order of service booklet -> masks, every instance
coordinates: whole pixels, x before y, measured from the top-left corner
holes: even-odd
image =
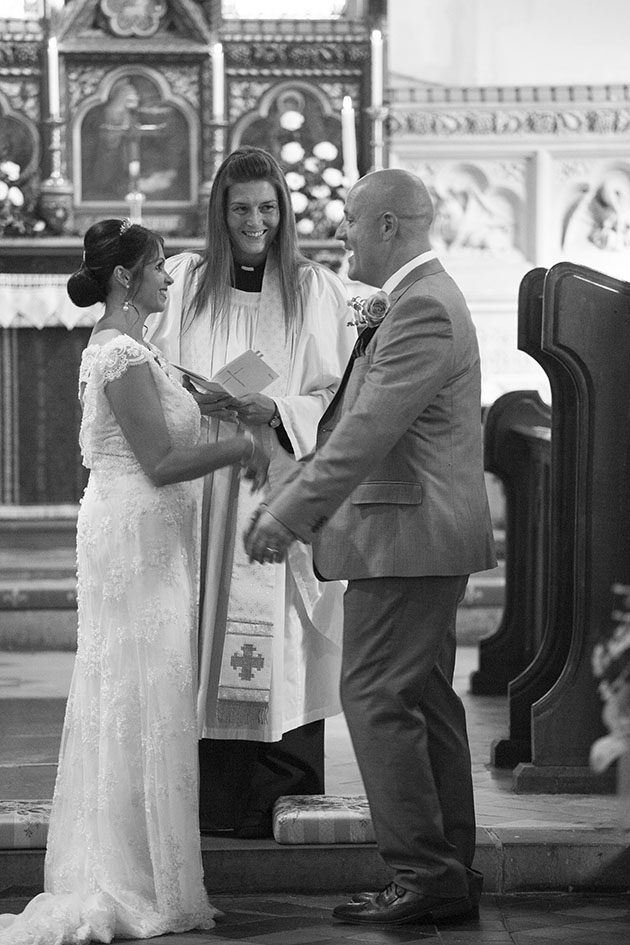
[[[236,397],[249,393],[256,393],[261,391],[279,376],[264,360],[259,352],[249,349],[225,365],[210,379],[177,364],[171,365],[176,369],[189,377],[192,383],[203,392],[226,394]]]

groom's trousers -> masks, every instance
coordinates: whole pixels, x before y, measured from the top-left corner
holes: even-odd
[[[471,766],[464,708],[452,685],[456,646],[455,625],[457,609],[469,576],[382,578],[349,581],[345,597],[341,698],[370,807],[379,852],[394,872],[393,880],[410,891],[455,898],[468,895],[467,868],[471,865],[475,847],[475,821]]]

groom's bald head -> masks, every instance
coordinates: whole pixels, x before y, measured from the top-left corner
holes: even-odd
[[[386,169],[368,173],[356,183],[351,192],[357,194],[370,203],[371,208],[377,213],[390,212],[400,220],[413,221],[409,228],[418,231],[422,230],[427,234],[433,220],[433,206],[429,193],[420,178],[408,171],[401,169]]]
[[[433,205],[427,189],[421,180],[411,172],[400,169],[385,169],[367,174],[352,187],[347,196],[344,219],[337,231],[337,238],[342,240],[352,254],[349,260],[349,277],[373,285],[383,285],[387,278],[413,258],[431,249],[429,233],[433,218]]]

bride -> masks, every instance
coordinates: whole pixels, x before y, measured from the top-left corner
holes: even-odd
[[[84,236],[84,263],[68,280],[68,294],[82,308],[100,301],[106,304],[82,357],[78,391],[84,409],[79,438],[83,459],[91,474],[80,507],[77,530],[78,646],[66,712],[47,845],[44,892],[31,901],[21,915],[0,915],[0,943],[43,945],[138,938],[212,927],[214,914],[203,885],[198,816],[197,727],[195,715],[196,657],[196,540],[199,488],[194,480],[218,468],[240,462],[256,490],[265,482],[268,460],[248,437],[240,434],[218,444],[199,445],[200,413],[194,398],[172,376],[157,349],[143,342],[143,323],[150,313],[163,310],[172,278],[165,272],[162,240],[143,226],[112,219],[95,223]]]

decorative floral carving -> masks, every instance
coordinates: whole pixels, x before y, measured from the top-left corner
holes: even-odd
[[[167,82],[171,90],[175,95],[184,99],[190,103],[193,107],[198,108],[200,100],[200,95],[198,75],[198,71],[196,67],[173,67],[163,66],[160,70]]]
[[[128,0],[101,0],[100,5],[102,11],[109,21],[109,26],[113,34],[120,36],[153,36],[159,28],[161,19],[166,13],[168,6],[165,0],[137,0],[133,3],[129,3]]]
[[[295,69],[338,69],[350,68],[354,71],[363,64],[367,56],[367,50],[363,45],[332,42],[320,39],[316,42],[279,42],[275,40],[252,42],[232,42],[226,45],[226,57],[229,65],[254,70],[262,68],[280,68],[283,72],[290,71],[294,73]]]
[[[495,166],[496,170],[496,178],[504,180],[505,182],[523,184],[525,180],[526,162],[522,160],[514,160],[510,161],[506,160],[496,162]]]
[[[18,115],[25,117],[37,123],[40,119],[40,88],[39,81],[25,76],[2,76],[2,92],[8,101],[10,110]]]
[[[458,135],[544,135],[619,134],[626,133],[630,127],[630,109],[583,110],[576,108],[557,110],[504,110],[471,110],[465,107],[461,110],[437,111],[430,108],[410,111],[408,106],[394,105],[390,109],[388,120],[388,132],[393,136],[404,134],[431,135],[446,137]]]
[[[243,115],[255,109],[261,97],[270,85],[269,81],[265,82],[246,79],[242,81],[235,81],[230,84],[230,95],[229,102],[230,116],[230,121],[234,122]]]
[[[102,67],[86,66],[77,66],[68,68],[67,73],[67,82],[71,111],[75,108],[84,100],[94,95],[100,86],[107,72],[106,68]]]
[[[24,69],[39,69],[39,48],[37,43],[3,39],[0,42],[0,68],[7,69],[15,68]]]

